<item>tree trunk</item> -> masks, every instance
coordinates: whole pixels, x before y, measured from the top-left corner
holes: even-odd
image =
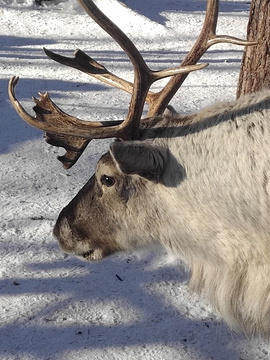
[[[255,46],[246,47],[243,56],[237,92],[237,97],[243,94],[255,92],[266,88],[270,88],[270,0],[252,0],[251,4],[249,22],[247,32],[247,40],[252,41],[256,41],[259,43]]]

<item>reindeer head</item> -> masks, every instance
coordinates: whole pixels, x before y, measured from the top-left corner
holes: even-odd
[[[151,224],[154,217],[158,217],[158,213],[155,188],[162,180],[162,174],[166,164],[166,149],[147,146],[140,146],[135,150],[131,143],[132,151],[129,155],[129,149],[120,142],[116,142],[111,145],[111,150],[100,158],[96,172],[70,203],[61,212],[54,228],[54,234],[58,239],[61,247],[65,252],[74,253],[89,260],[102,258],[117,251],[131,249],[152,241],[159,236]],[[133,158],[136,152],[137,158]]]
[[[99,259],[118,250],[127,248],[153,240],[157,234],[153,231],[149,231],[147,217],[157,215],[159,202],[151,203],[146,211],[150,193],[153,197],[155,186],[164,186],[162,175],[168,161],[168,152],[166,148],[153,148],[145,143],[138,146],[125,146],[125,141],[140,140],[140,123],[145,101],[149,107],[147,118],[144,122],[149,127],[163,119],[161,116],[172,98],[190,72],[204,67],[208,64],[197,64],[197,62],[209,47],[220,42],[244,45],[254,45],[254,43],[241,40],[233,37],[216,35],[216,29],[218,13],[218,1],[208,0],[204,25],[196,42],[179,67],[153,72],[146,64],[139,51],[127,36],[99,10],[92,0],[78,0],[90,16],[95,21],[111,36],[118,42],[130,59],[134,68],[134,80],[133,84],[118,77],[80,50],[75,51],[75,58],[68,58],[44,49],[46,54],[55,61],[78,69],[100,80],[127,92],[131,93],[131,101],[126,119],[122,121],[96,122],[84,121],[65,113],[54,104],[47,93],[41,94],[39,99],[34,99],[35,103],[34,109],[36,116],[34,117],[27,113],[15,96],[15,87],[18,81],[17,76],[11,79],[9,85],[9,96],[16,111],[28,124],[45,131],[46,141],[52,145],[64,147],[67,153],[59,159],[65,168],[71,167],[79,158],[91,139],[96,138],[115,138],[123,140],[113,144],[109,153],[105,154],[99,162],[96,173],[80,191],[67,207],[62,210],[54,229],[54,233],[64,251],[74,253],[89,259]],[[149,91],[151,85],[156,81],[170,76],[170,79],[161,91],[156,93]],[[134,216],[142,220],[134,230]],[[143,204],[136,215],[135,202]],[[129,243],[125,242],[125,237],[129,237]],[[102,227],[99,219],[104,219]]]

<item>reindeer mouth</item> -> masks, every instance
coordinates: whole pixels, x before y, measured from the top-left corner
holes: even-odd
[[[99,260],[103,258],[102,251],[99,249],[92,249],[88,251],[80,254],[78,254],[78,256],[88,261],[97,260]]]
[[[89,250],[89,251],[81,255],[84,259],[89,260],[92,256],[94,252],[94,250]]]

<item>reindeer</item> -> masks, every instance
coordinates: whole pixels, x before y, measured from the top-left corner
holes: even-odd
[[[201,32],[192,49],[177,68],[155,71],[150,70],[136,47],[125,34],[100,11],[91,0],[78,0],[92,18],[117,41],[129,57],[134,67],[134,84],[130,83],[116,76],[80,50],[76,51],[74,58],[67,58],[45,49],[46,54],[55,61],[78,69],[131,94],[130,108],[124,121],[88,122],[67,114],[57,107],[46,93],[35,99],[35,117],[27,113],[15,96],[15,87],[19,78],[13,77],[9,84],[9,96],[16,111],[27,123],[44,131],[47,143],[67,149],[65,155],[59,158],[65,168],[71,167],[77,160],[92,138],[117,138],[98,162],[96,172],[68,205],[61,211],[53,231],[63,251],[74,254],[88,260],[98,260],[118,251],[138,248],[153,243],[161,244],[181,258],[190,268],[190,288],[207,299],[232,329],[250,336],[259,335],[270,337],[270,167],[270,90],[245,96],[233,102],[216,104],[191,115],[183,116],[165,111],[170,101],[189,73],[207,65],[196,63],[209,47],[220,42],[242,45],[256,45],[254,43],[223,35],[216,35],[219,1],[208,0],[204,24]],[[154,93],[148,90],[154,82],[165,77],[171,78],[160,92]],[[150,106],[147,117],[141,120],[145,102]]]

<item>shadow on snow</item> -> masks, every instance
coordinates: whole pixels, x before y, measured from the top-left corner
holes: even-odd
[[[171,2],[155,1],[149,1],[147,8],[145,5],[145,0],[118,0],[128,7],[156,22],[162,24],[166,24],[166,15],[161,13],[168,12],[200,12],[205,11],[206,7],[206,2],[201,0],[169,1]],[[250,2],[240,2],[230,1],[222,2],[221,0],[220,7],[220,13],[225,12],[245,12],[249,11],[250,6]]]
[[[151,265],[155,260],[153,255],[143,254],[140,259],[134,259],[134,256],[123,253],[99,262],[91,263],[82,263],[69,257],[62,261],[29,264],[28,269],[37,273],[52,273],[61,269],[62,273],[66,272],[67,276],[40,278],[5,279],[0,281],[0,295],[13,297],[11,299],[26,297],[29,302],[28,308],[20,310],[20,304],[15,311],[17,318],[12,321],[2,322],[0,338],[0,356],[8,356],[24,353],[37,359],[43,359],[50,355],[56,358],[62,354],[85,349],[89,354],[95,349],[119,348],[137,346],[145,348],[151,345],[161,345],[165,348],[173,347],[194,352],[206,359],[239,359],[238,355],[231,345],[223,340],[230,338],[230,331],[223,325],[210,318],[200,320],[188,315],[183,309],[172,304],[174,297],[181,296],[183,289],[177,290],[187,278],[184,268],[177,265],[168,265],[152,269]],[[165,297],[159,293],[160,287],[166,287],[169,294]],[[37,305],[41,298],[46,299],[43,307]],[[76,275],[71,276],[75,268]],[[99,303],[101,308],[95,309]]]

